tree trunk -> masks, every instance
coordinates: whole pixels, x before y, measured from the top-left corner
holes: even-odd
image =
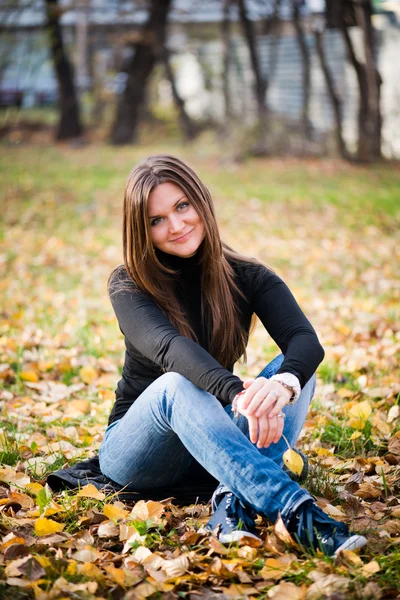
[[[232,5],[232,0],[224,0],[223,11],[223,18],[221,26],[223,49],[223,67],[222,76],[223,92],[225,108],[225,125],[228,127],[233,115],[233,112],[229,84],[229,76],[231,61],[231,38],[230,34],[231,30],[230,15],[230,9]]]
[[[303,134],[306,139],[310,139],[312,135],[312,124],[310,120],[309,113],[311,86],[311,62],[309,49],[305,37],[305,35],[301,21],[300,8],[298,0],[292,0],[293,16],[293,21],[296,32],[296,35],[302,59],[302,86],[303,90],[302,107],[302,120]]]
[[[242,29],[249,50],[251,63],[255,82],[255,93],[257,104],[260,123],[264,125],[266,124],[267,109],[266,102],[266,91],[268,82],[266,77],[263,76],[259,59],[256,46],[256,34],[253,23],[249,18],[247,12],[247,8],[244,0],[238,0],[239,12]]]
[[[170,83],[174,101],[178,111],[179,118],[179,122],[186,140],[193,140],[196,136],[198,132],[196,126],[190,117],[186,110],[184,101],[179,94],[170,60],[169,50],[165,46],[162,55],[167,77]]]
[[[343,136],[343,106],[342,101],[336,89],[336,87],[326,59],[322,41],[322,33],[318,31],[315,31],[316,48],[327,87],[333,110],[336,128],[336,134],[338,150],[343,159],[349,159],[349,155]]]
[[[47,18],[46,27],[48,34],[52,59],[56,75],[58,85],[59,103],[59,121],[56,134],[56,140],[64,140],[79,137],[84,132],[81,123],[79,106],[73,79],[73,71],[72,66],[67,56],[63,42],[61,26],[59,21],[60,15],[60,10],[57,0],[46,0],[46,14]]]
[[[377,159],[381,158],[381,134],[382,120],[380,108],[380,88],[382,81],[380,74],[376,66],[375,51],[375,39],[372,21],[372,7],[371,0],[358,0],[356,4],[355,11],[357,21],[363,33],[366,78],[368,90],[369,108],[369,117],[367,126],[369,134],[370,144],[370,154],[372,159]]]
[[[381,79],[378,71],[375,66],[374,55],[374,39],[371,19],[372,9],[370,0],[360,0],[361,4],[357,4],[355,12],[359,25],[363,32],[365,63],[361,63],[356,56],[352,40],[345,20],[341,19],[341,28],[346,45],[349,59],[355,70],[359,89],[358,138],[357,158],[364,163],[381,157],[381,124],[380,101],[380,91]],[[341,0],[343,4],[347,0]]]
[[[127,79],[123,90],[118,99],[116,118],[113,126],[111,138],[112,143],[118,145],[128,144],[134,141],[141,111],[144,103],[149,78],[165,44],[167,21],[171,0],[151,0],[149,10],[149,16],[142,32],[141,39],[133,47],[133,54],[126,67]]]

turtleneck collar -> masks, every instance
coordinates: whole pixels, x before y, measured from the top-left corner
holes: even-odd
[[[156,254],[161,263],[165,266],[178,272],[182,272],[186,273],[190,271],[197,271],[200,267],[200,254],[199,249],[192,257],[185,258],[163,252],[157,249],[155,249]]]

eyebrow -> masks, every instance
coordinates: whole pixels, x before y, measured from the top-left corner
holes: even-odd
[[[184,195],[178,199],[174,204],[173,207],[176,207],[183,198],[188,198],[186,197],[188,196]],[[162,215],[157,215],[151,216],[149,215],[148,219],[154,219],[159,217]]]

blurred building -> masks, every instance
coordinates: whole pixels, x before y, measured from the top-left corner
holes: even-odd
[[[194,117],[219,121],[224,120],[223,70],[221,25],[223,18],[222,1],[214,0],[174,0],[169,20],[169,47],[180,94],[185,99],[187,111]],[[79,90],[89,89],[100,82],[111,94],[121,92],[125,82],[123,70],[124,59],[132,52],[131,45],[147,16],[146,0],[80,0],[79,9],[67,9],[62,16],[64,39],[74,58],[76,80]],[[0,39],[0,105],[15,104],[24,106],[47,105],[57,101],[56,83],[49,58],[44,30],[45,14],[42,0],[31,2],[29,8],[15,9],[15,3],[3,0],[0,5],[2,35]],[[301,117],[303,96],[302,79],[302,59],[292,21],[292,4],[290,0],[282,0],[278,22],[269,28],[268,35],[257,35],[258,51],[264,73],[268,75],[268,107],[276,123],[295,128]],[[400,0],[379,2],[374,24],[378,31],[378,64],[382,76],[383,150],[386,156],[400,156],[400,64],[398,58],[400,47]],[[333,116],[324,78],[315,49],[314,29],[325,27],[324,0],[301,1],[304,35],[311,57],[311,81],[310,114],[315,142],[333,128]],[[228,80],[233,112],[242,124],[251,124],[257,115],[253,89],[253,78],[248,49],[239,28],[237,11],[232,10],[230,16],[232,22],[230,70]],[[348,65],[341,33],[333,28],[324,32],[324,44],[328,63],[345,107],[344,136],[350,144],[356,139],[358,92],[354,70]],[[273,3],[250,0],[248,4],[250,18],[261,27],[271,15]],[[159,102],[167,104],[172,102],[168,81],[164,81],[158,86]],[[357,47],[361,48],[360,31],[352,27],[351,34]],[[71,6],[70,1],[66,0],[61,5]]]

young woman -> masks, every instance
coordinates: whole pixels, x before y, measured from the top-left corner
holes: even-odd
[[[123,241],[124,263],[112,273],[109,283],[110,296],[126,345],[125,363],[99,456],[102,473],[120,485],[133,484],[143,490],[183,481],[195,464],[199,463],[220,482],[212,498],[213,514],[207,526],[224,542],[234,541],[245,535],[257,537],[254,519],[257,513],[274,522],[280,514],[290,532],[306,547],[320,548],[329,555],[341,549],[362,547],[367,541],[362,536],[350,535],[346,526],[331,519],[318,508],[310,494],[289,477],[283,469],[282,455],[286,448],[282,432],[293,446],[302,428],[315,387],[315,371],[324,354],[313,328],[280,278],[257,261],[243,257],[225,245],[220,239],[210,192],[189,166],[171,155],[150,156],[132,171],[125,189],[123,220]],[[283,352],[256,379],[243,381],[233,373],[233,365],[244,353],[255,314]]]

